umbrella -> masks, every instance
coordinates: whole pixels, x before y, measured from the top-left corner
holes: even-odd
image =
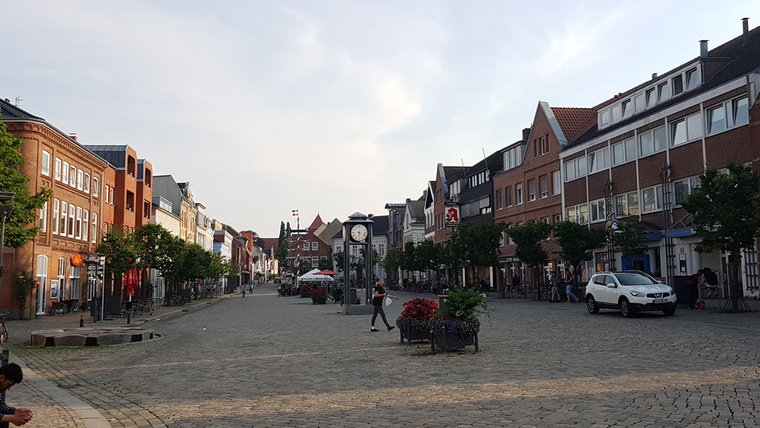
[[[316,272],[316,274],[321,275],[335,275],[339,273],[328,269],[327,270],[323,270]]]

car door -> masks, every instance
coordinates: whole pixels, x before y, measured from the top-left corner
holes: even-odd
[[[611,288],[607,287],[607,283],[616,283],[613,276],[604,274],[596,277],[594,281],[599,288],[597,301],[608,305],[613,304],[611,305],[617,304],[616,292],[616,288]]]

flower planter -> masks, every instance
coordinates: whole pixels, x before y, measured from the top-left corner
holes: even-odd
[[[410,325],[407,324],[406,328],[399,328],[400,336],[400,341],[404,342],[405,339],[411,344],[412,341],[431,341],[431,332],[427,329],[425,329],[420,327],[412,329]]]
[[[431,347],[434,351],[437,344],[443,351],[447,351],[450,349],[456,349],[474,345],[476,353],[479,350],[477,333],[462,337],[455,334],[449,334],[446,333],[442,334],[434,334],[431,343]]]

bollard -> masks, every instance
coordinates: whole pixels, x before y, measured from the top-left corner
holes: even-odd
[[[131,318],[132,312],[131,308],[127,310],[127,324],[131,324]]]
[[[80,314],[79,327],[84,327],[84,324],[83,315]]]

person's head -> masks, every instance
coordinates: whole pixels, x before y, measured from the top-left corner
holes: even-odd
[[[382,278],[378,280],[377,284],[381,286],[385,285],[384,284],[384,279]]]
[[[4,391],[10,389],[12,386],[22,382],[23,378],[22,368],[17,363],[10,363],[0,368],[0,390]]]

